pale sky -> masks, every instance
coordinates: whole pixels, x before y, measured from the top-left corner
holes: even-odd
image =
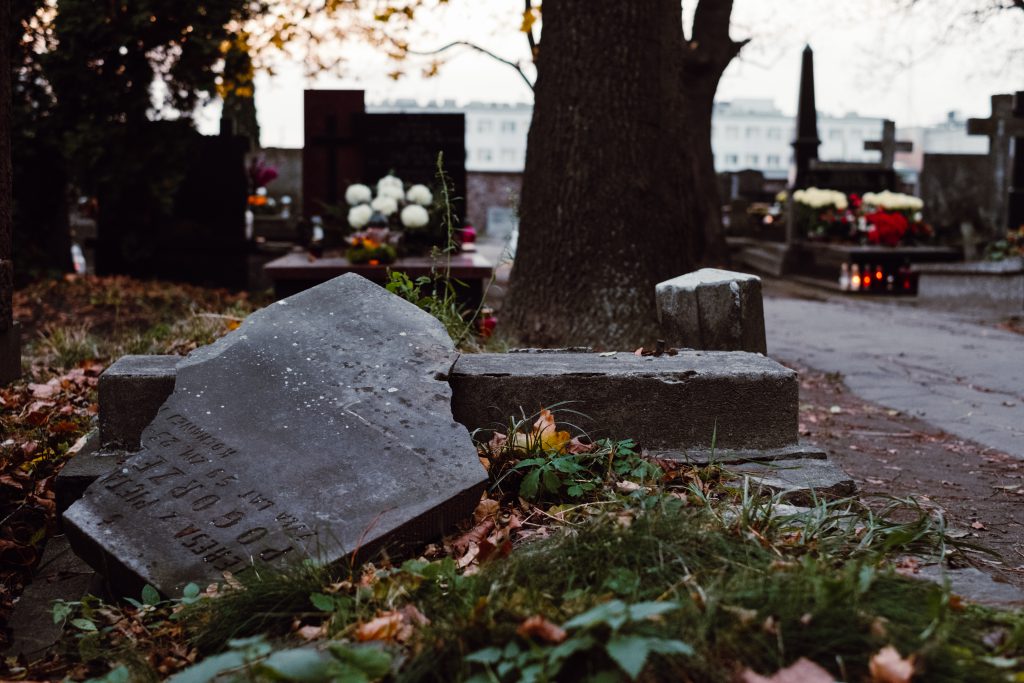
[[[801,50],[806,41],[814,49],[818,109],[832,114],[857,113],[894,119],[898,126],[925,125],[941,121],[951,109],[968,116],[988,116],[990,95],[1024,89],[1024,11],[1008,10],[981,27],[957,20],[959,8],[992,0],[923,0],[908,14],[896,8],[901,0],[736,0],[732,30],[733,39],[754,38],[728,69],[718,90],[718,99],[770,98],[786,113],[795,111]],[[297,62],[279,62],[275,76],[258,75],[256,94],[263,147],[302,147],[302,90],[309,87],[365,89],[368,102],[396,99],[514,102],[532,102],[531,92],[512,69],[485,56],[456,48],[437,77],[425,78],[418,72],[429,60],[414,57],[405,67],[408,74],[396,82],[387,76],[397,65],[375,49],[353,43],[338,47],[347,60],[343,77],[325,74],[309,79]],[[521,0],[450,0],[447,6],[417,17],[417,32],[409,41],[416,50],[429,50],[455,40],[471,40],[508,59],[528,61],[526,38],[519,31]],[[217,107],[210,107],[200,126],[208,132],[216,130]],[[684,10],[696,3],[684,2]]]

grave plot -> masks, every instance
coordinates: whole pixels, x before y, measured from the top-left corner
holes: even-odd
[[[411,537],[419,539],[438,534],[474,508],[486,478],[466,429],[451,419],[451,392],[445,380],[457,355],[441,323],[419,309],[356,275],[344,276],[255,313],[239,329],[210,346],[199,349],[177,365],[173,392],[141,435],[141,449],[96,481],[66,513],[63,522],[75,550],[110,579],[116,591],[133,592],[146,582],[171,595],[189,582],[219,579],[225,571],[237,573],[307,558],[329,563],[357,551],[370,554]]]

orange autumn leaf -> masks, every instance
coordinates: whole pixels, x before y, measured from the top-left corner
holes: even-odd
[[[869,669],[872,683],[908,683],[912,679],[914,671],[914,657],[902,658],[898,650],[890,645],[882,649],[872,657],[869,663]]]
[[[360,642],[374,641],[397,642],[405,642],[410,639],[416,627],[426,625],[431,622],[413,605],[408,605],[400,610],[385,612],[374,619],[359,626],[356,632],[356,640]]]
[[[403,625],[402,614],[396,611],[392,611],[383,614],[359,626],[356,632],[356,639],[361,642],[372,641],[393,641],[399,633]]]
[[[529,450],[529,443],[539,444],[544,451],[562,453],[571,439],[569,432],[557,430],[554,417],[551,411],[547,409],[541,409],[538,420],[534,423],[531,435],[515,434],[514,446],[522,450]]]
[[[814,662],[805,658],[801,658],[790,666],[779,670],[770,677],[760,675],[750,669],[746,669],[741,675],[740,679],[741,683],[833,683],[835,679],[829,672]]]
[[[548,643],[555,644],[563,642],[567,637],[566,631],[546,619],[540,615],[536,615],[528,618],[519,625],[516,632],[519,636],[526,638],[534,638]]]

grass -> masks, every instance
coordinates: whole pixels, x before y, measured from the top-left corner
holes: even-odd
[[[354,641],[356,629],[378,614],[412,604],[431,620],[412,642],[388,648],[404,652],[404,663],[392,678],[402,681],[519,680],[523,669],[513,666],[499,675],[500,654],[514,648],[506,664],[547,662],[557,645],[516,632],[535,614],[563,627],[586,645],[552,672],[541,668],[538,680],[582,681],[601,674],[605,680],[629,680],[605,647],[614,638],[652,638],[686,645],[694,654],[651,655],[644,664],[645,680],[731,681],[743,666],[769,674],[801,657],[812,658],[842,680],[866,680],[870,657],[888,644],[915,656],[928,681],[1002,681],[1024,651],[1024,615],[962,605],[943,586],[899,576],[889,561],[921,546],[920,522],[902,526],[900,536],[820,524],[822,514],[848,518],[852,510],[848,501],[778,518],[768,525],[757,515],[737,515],[727,523],[707,508],[660,502],[650,508],[642,498],[624,497],[617,507],[585,510],[582,523],[563,526],[552,538],[521,546],[507,558],[487,564],[478,574],[461,576],[450,558],[433,562],[413,561],[352,577],[309,564],[287,573],[267,574],[213,600],[201,600],[181,613],[195,643],[206,652],[222,651],[230,640],[258,632],[284,638],[299,623],[326,623],[324,634],[330,641]],[[624,606],[664,602],[667,612],[618,627],[601,621],[580,636],[569,626],[574,618],[616,601]],[[998,648],[985,645],[987,633],[1005,633]],[[813,540],[799,538],[801,529],[818,528]],[[863,514],[859,522],[871,526],[880,523]],[[474,655],[499,652],[498,661]],[[868,537],[892,542],[861,542]]]
[[[855,500],[818,500],[810,508],[793,508],[731,474],[722,463],[697,468],[645,460],[627,441],[607,440],[575,453],[558,434],[532,430],[539,415],[521,416],[503,427],[510,438],[480,448],[491,469],[490,493],[506,531],[520,525],[509,551],[468,565],[450,538],[445,550],[422,548],[424,557],[352,567],[306,563],[282,572],[260,572],[198,597],[198,586],[183,600],[162,602],[151,594],[140,602],[108,604],[93,598],[57,606],[67,628],[61,674],[73,680],[157,681],[180,672],[189,680],[415,681],[732,681],[746,667],[767,675],[806,656],[843,681],[870,680],[870,659],[886,645],[915,658],[919,681],[1024,681],[1024,615],[963,604],[947,587],[902,576],[908,555],[938,561],[960,548],[947,537],[943,519],[911,500],[891,500],[872,509]],[[40,285],[20,306],[37,311],[28,323],[35,336],[28,354],[37,381],[91,359],[110,359],[122,353],[184,352],[227,331],[255,305],[246,299],[115,279],[63,283],[61,291]],[[55,417],[35,428],[43,451],[64,451],[89,421],[83,407],[73,434],[54,431]],[[382,621],[402,625],[393,631],[370,628]],[[62,318],[79,306],[90,315]],[[564,405],[555,414],[577,419]]]

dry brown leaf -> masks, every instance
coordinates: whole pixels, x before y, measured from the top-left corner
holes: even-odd
[[[835,678],[829,672],[814,662],[805,658],[801,658],[789,666],[778,671],[770,677],[763,676],[749,669],[745,670],[740,677],[741,683],[835,683]]]
[[[372,641],[399,642],[403,643],[409,640],[413,634],[416,627],[428,625],[430,621],[413,605],[407,605],[400,610],[385,612],[367,623],[360,625],[356,632],[356,639],[361,642]]]
[[[356,638],[359,642],[374,641],[392,641],[396,639],[403,625],[403,619],[401,613],[396,611],[389,611],[359,626],[356,632]]]
[[[872,683],[907,683],[912,679],[914,671],[914,656],[904,659],[896,648],[890,645],[882,649],[872,657],[869,663],[869,670]]]
[[[295,633],[302,639],[308,642],[326,637],[327,632],[326,623],[318,626],[312,625],[301,626],[295,630]]]
[[[567,637],[567,633],[563,629],[549,621],[541,615],[535,615],[527,619],[520,624],[516,631],[519,636],[526,638],[532,638],[553,644],[557,644],[563,642]]]
[[[490,498],[482,498],[473,513],[475,523],[479,524],[485,520],[494,518],[500,510],[500,505],[498,501]]]

